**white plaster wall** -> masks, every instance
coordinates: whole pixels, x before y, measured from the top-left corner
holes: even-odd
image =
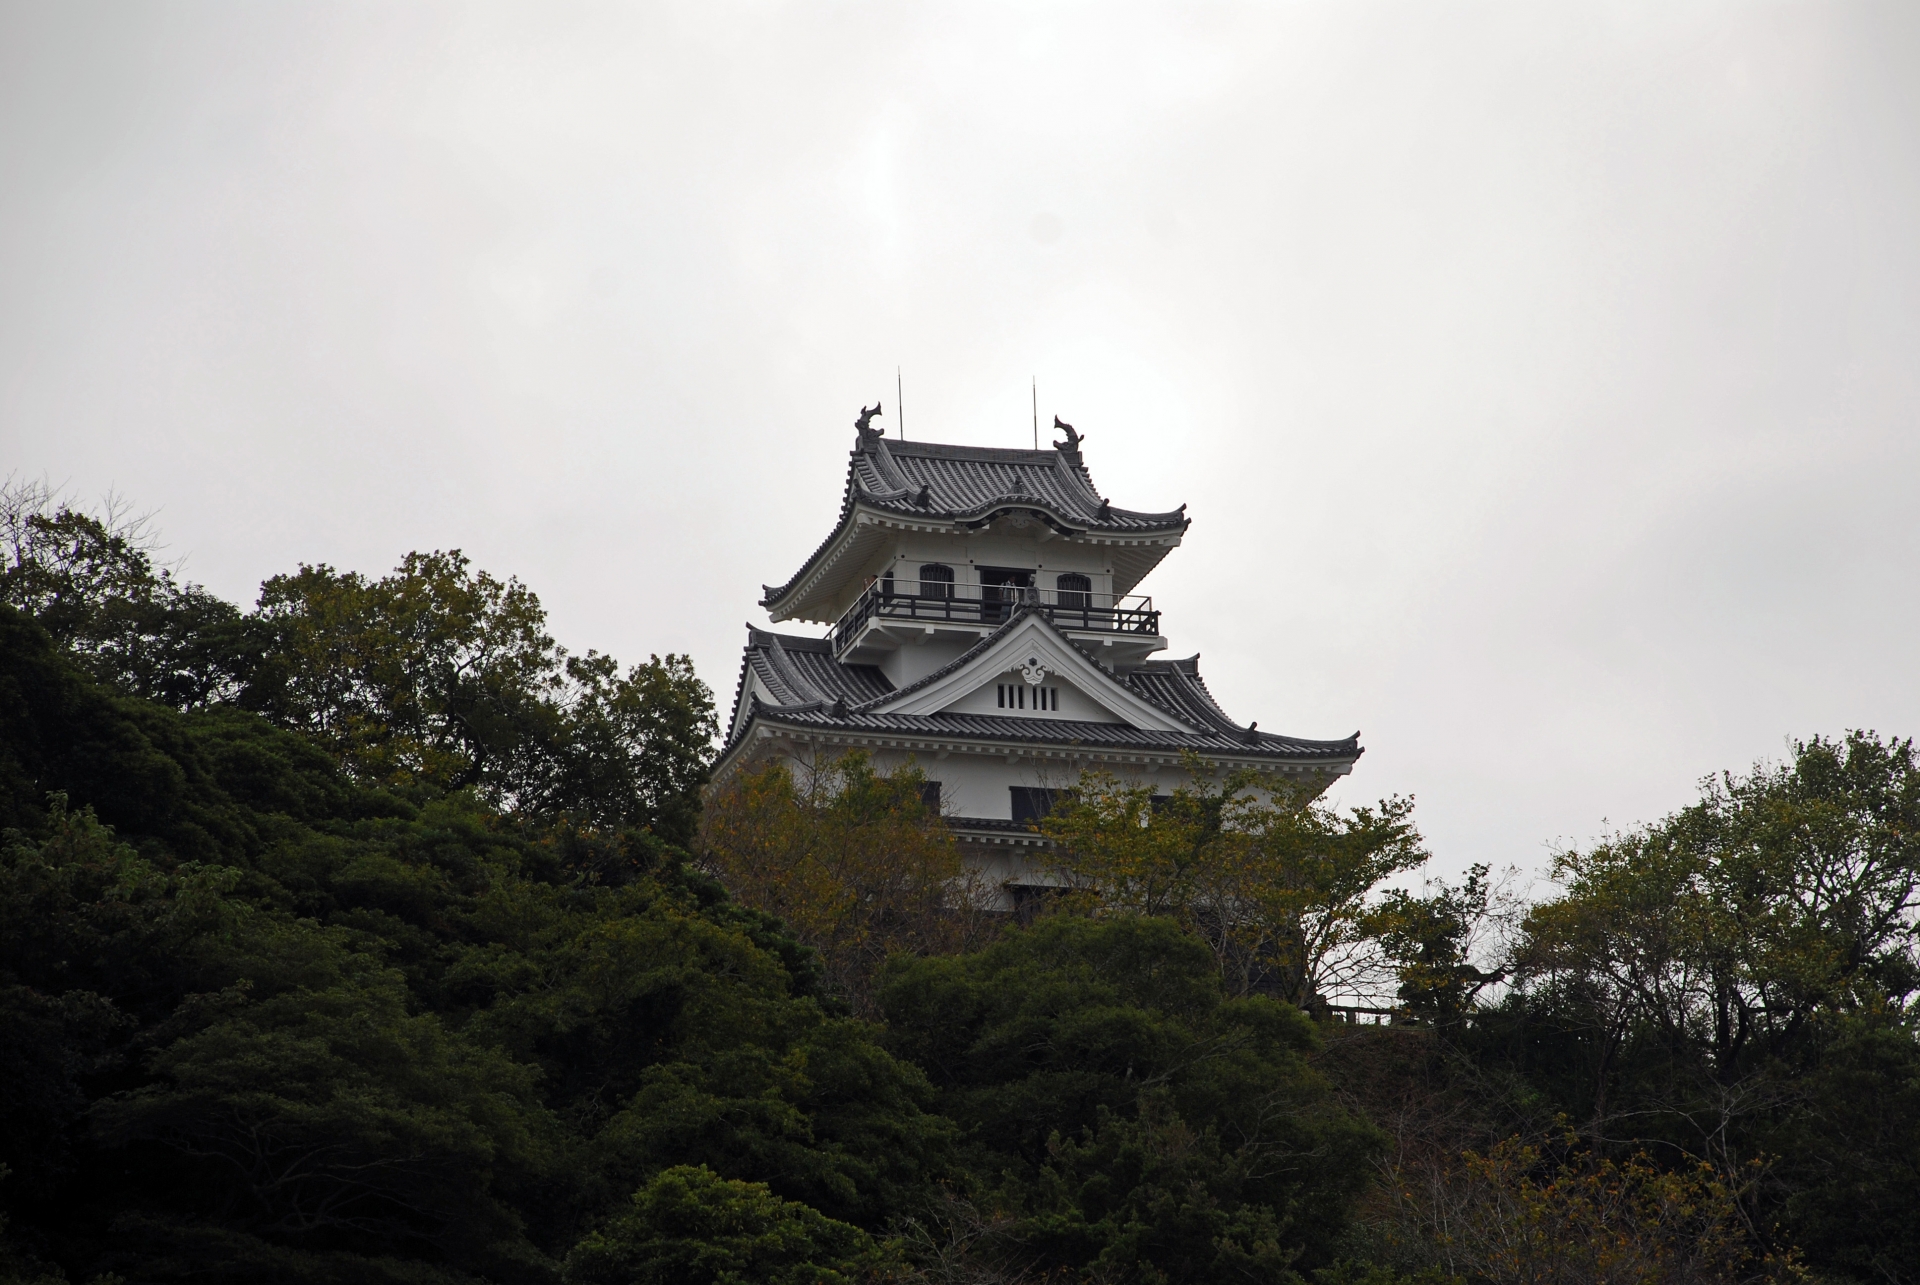
[[[1035,849],[1009,847],[995,848],[979,854],[971,854],[973,868],[983,884],[994,893],[1009,883],[1033,883],[1038,873]],[[1001,894],[991,898],[990,907],[996,909],[1010,909],[1012,899]]]
[[[1067,720],[1106,723],[1122,723],[1122,719],[1060,676],[1049,673],[1041,685],[1058,690],[1060,708],[1057,712],[1031,709],[1032,696],[1029,692],[1029,708],[1025,710],[1007,710],[998,704],[997,686],[1002,684],[1027,686],[1024,676],[1017,668],[1003,674],[994,676],[974,690],[945,708],[952,712],[993,716]]]
[[[913,751],[883,748],[868,751],[877,770],[893,771],[912,761],[928,780],[941,781],[944,811],[951,815],[998,819],[1012,818],[1010,786],[1065,788],[1077,783],[1082,770],[1065,760],[1024,756],[1016,746],[1008,752],[951,751],[943,759],[937,751]],[[1113,775],[1125,786],[1150,787],[1155,794],[1168,794],[1193,780],[1178,764],[1111,763],[1088,760],[1083,766]],[[753,755],[755,761],[775,756],[786,759],[797,774],[810,770],[815,759],[805,750],[795,750],[789,742],[776,741]],[[826,747],[821,761],[830,761],[846,751],[842,748]],[[1254,789],[1253,794],[1265,801],[1271,797],[1266,790]]]
[[[910,684],[944,666],[965,652],[973,643],[973,639],[935,639],[922,643],[909,643],[893,650],[880,659],[879,668],[897,688]]]
[[[952,752],[942,759],[939,754],[880,749],[869,752],[876,769],[890,772],[912,762],[928,780],[941,782],[943,812],[949,816],[1009,820],[1012,816],[1011,786],[1063,789],[1077,783],[1081,770],[1063,761],[1028,758],[1000,753]],[[989,886],[997,888],[1006,883],[1053,883],[1040,850],[1022,846],[970,843],[962,847],[968,862]],[[1091,768],[1107,771],[1127,786],[1146,787],[1156,794],[1168,794],[1191,780],[1177,765],[1112,764],[1092,763]],[[784,758],[800,780],[813,769],[814,757],[783,742],[765,751],[770,756]],[[828,750],[823,759],[837,758],[840,751]]]
[[[1081,772],[1063,762],[1020,758],[1010,763],[1004,754],[952,753],[943,759],[934,754],[911,754],[902,751],[884,750],[873,752],[874,765],[884,771],[895,770],[911,760],[928,780],[942,782],[942,808],[948,815],[1006,820],[1012,818],[1012,798],[1009,787],[1068,788],[1077,782]],[[1153,774],[1142,772],[1138,765],[1117,765],[1113,774],[1132,785],[1151,785],[1156,793],[1169,793],[1187,778],[1184,773],[1171,766]]]
[[[893,771],[912,761],[928,780],[942,783],[942,809],[947,815],[1007,820],[1012,818],[1011,786],[1061,788],[1072,785],[1079,775],[1060,764],[1048,765],[1028,760],[1010,764],[1005,755],[951,754],[943,760],[932,754],[913,755],[902,751],[879,750],[872,753],[872,761],[878,770]],[[799,780],[814,768],[814,760],[803,752],[783,754]]]
[[[979,566],[1033,569],[1037,586],[1055,590],[1058,573],[1075,572],[1089,576],[1094,594],[1111,595],[1113,579],[1107,549],[1062,539],[1042,541],[1034,537],[1019,538],[997,531],[965,536],[928,533],[902,533],[868,570],[876,576],[890,568],[898,580],[919,581],[919,566],[935,561],[954,568],[957,584],[979,585]]]

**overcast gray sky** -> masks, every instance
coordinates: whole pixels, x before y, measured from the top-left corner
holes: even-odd
[[[309,560],[380,573],[411,549],[455,547],[538,590],[564,643],[616,652],[689,651],[725,705],[760,583],[784,581],[833,522],[856,410],[905,381],[908,437],[1017,447],[1031,441],[1029,394],[1081,428],[1097,485],[1128,508],[1191,507],[1190,539],[1143,585],[1232,714],[1308,737],[1364,731],[1368,751],[1343,796],[1413,793],[1441,866],[1539,862],[1549,846],[1681,806],[1702,774],[1781,753],[1796,734],[1920,730],[1915,477],[1920,456],[1920,6],[1909,3],[769,5],[86,4],[0,4],[0,468],[148,506],[191,577],[248,604],[261,578]]]

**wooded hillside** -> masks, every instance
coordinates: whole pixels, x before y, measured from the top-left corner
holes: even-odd
[[[1548,1282],[1920,1281],[1920,1041],[1916,1036],[1920,774],[1911,743],[1860,732],[1800,742],[1791,759],[1707,782],[1696,806],[1558,859],[1555,885],[1532,903],[1505,902],[1485,870],[1456,887],[1414,878],[1424,852],[1406,800],[1358,810],[1262,803],[1232,778],[1156,803],[1093,777],[1047,824],[1072,892],[1029,923],[1007,923],[970,906],[916,776],[844,761],[811,782],[755,777],[701,808],[714,700],[683,656],[630,665],[556,644],[534,593],[446,553],[414,554],[383,578],[308,566],[268,580],[251,610],[221,601],[156,564],[138,526],[74,510],[30,486],[7,495],[0,619],[0,1281],[623,1282],[1009,1281]],[[1372,976],[1383,1020],[1346,1021],[1328,1000]]]

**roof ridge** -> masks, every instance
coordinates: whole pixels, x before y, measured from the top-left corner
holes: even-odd
[[[872,456],[876,463],[875,471],[880,475],[883,481],[891,481],[895,483],[889,493],[911,493],[914,489],[908,482],[893,458],[886,440],[882,438],[875,443],[875,449]]]
[[[769,661],[784,683],[797,693],[802,695],[811,694],[817,702],[825,699],[825,694],[809,676],[801,672],[789,657],[776,634],[766,653]]]
[[[875,666],[845,664],[833,658],[830,644],[827,639],[782,634],[747,624],[749,636],[740,667],[724,745],[731,746],[736,738],[733,732],[751,718],[751,711],[742,707],[756,703],[765,709],[783,710],[818,708],[830,709],[836,700],[859,704],[858,693],[890,682]],[[796,655],[816,657],[831,669],[816,677],[797,661]],[[773,699],[763,699],[748,682],[751,674],[757,674],[761,685],[774,693]],[[794,697],[815,696],[814,700],[781,701],[776,692],[782,688]],[[835,674],[843,676],[840,682],[834,682]]]
[[[1009,448],[942,443],[913,439],[887,443],[889,448],[909,457],[961,459],[973,459],[985,462],[1041,464],[1058,455],[1058,451],[1051,449]]]
[[[1198,692],[1193,689],[1199,681],[1196,674],[1173,667],[1148,670],[1143,666],[1128,676],[1128,688],[1143,699],[1189,723],[1239,735],[1249,731],[1233,721],[1202,686]]]
[[[1255,724],[1250,724],[1243,728],[1228,715],[1213,696],[1204,679],[1199,674],[1196,669],[1192,671],[1181,670],[1177,671],[1198,694],[1210,711],[1215,713],[1235,730],[1253,734]]]
[[[792,635],[761,629],[748,623],[749,645],[766,646],[777,642],[784,647],[796,650],[830,653],[831,648],[829,639],[802,635]]]
[[[751,665],[752,636],[755,631],[752,625],[748,624],[750,638],[748,651],[743,654],[742,661],[727,725],[728,737],[726,744],[731,744],[736,731],[742,724],[742,704],[743,696],[750,701],[754,696],[748,687],[747,678]],[[747,711],[749,721],[751,711]]]
[[[1112,506],[1098,492],[1092,482],[1090,473],[1076,449],[1070,459],[1067,452],[1055,449],[1055,468],[1065,479],[1069,489],[1077,489],[1097,512],[1103,505],[1109,513]]]

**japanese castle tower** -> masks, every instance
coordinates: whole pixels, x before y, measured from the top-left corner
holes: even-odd
[[[866,750],[881,768],[917,762],[972,863],[1017,902],[1023,887],[1051,882],[1033,867],[1041,839],[1031,825],[1083,770],[1098,769],[1164,793],[1184,781],[1183,754],[1191,750],[1221,768],[1251,767],[1323,788],[1361,756],[1358,738],[1310,741],[1235,723],[1214,701],[1200,675],[1198,659],[1155,659],[1167,647],[1158,610],[1133,591],[1180,541],[1190,522],[1184,511],[1144,512],[1120,508],[1097,493],[1073,429],[1050,450],[999,449],[889,440],[869,420],[862,414],[835,528],[784,585],[765,587],[762,603],[775,623],[798,619],[832,626],[824,639],[750,628],[716,783],[750,762],[779,755],[802,769],[855,748]]]

